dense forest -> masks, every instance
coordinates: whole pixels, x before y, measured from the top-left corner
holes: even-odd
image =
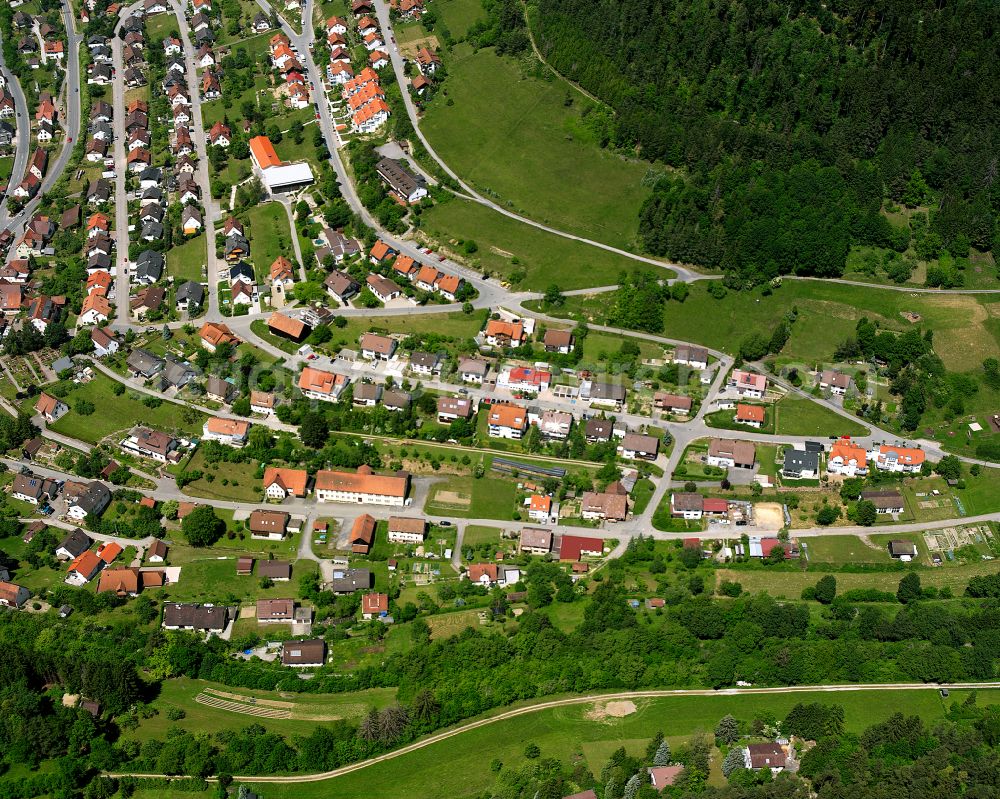
[[[997,153],[1000,148],[1000,69],[996,38],[1000,6],[975,0],[826,0],[752,3],[739,0],[540,0],[534,37],[548,60],[558,70],[610,104],[616,113],[598,124],[606,145],[637,150],[644,158],[670,166],[641,211],[640,234],[650,252],[698,264],[725,268],[732,287],[758,283],[783,272],[832,277],[842,273],[851,244],[871,245],[902,251],[911,244],[911,230],[892,225],[881,212],[884,200],[929,210],[927,226],[912,244],[924,258],[1000,247],[996,224],[1000,200]],[[495,0],[492,26],[479,42],[510,51],[522,48],[525,36],[504,0]]]

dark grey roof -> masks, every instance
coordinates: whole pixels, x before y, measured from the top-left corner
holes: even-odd
[[[158,239],[162,238],[163,232],[163,224],[155,220],[152,220],[145,223],[143,226],[141,234],[144,239],[150,237]]]
[[[87,488],[74,504],[88,514],[99,514],[110,504],[111,498],[111,492],[104,484],[98,481],[93,481],[87,485]]]
[[[70,553],[73,558],[77,557],[89,548],[92,542],[88,535],[81,528],[76,528],[69,533],[58,546],[57,549],[64,549]]]
[[[347,569],[345,570],[335,570],[333,578],[330,583],[330,590],[334,593],[351,593],[357,590],[370,588],[372,584],[372,576],[370,570],[366,569]]]
[[[199,283],[192,281],[187,281],[178,287],[176,297],[177,301],[182,301],[186,300],[191,303],[201,305],[204,299],[204,287]]]
[[[230,616],[230,608],[226,606],[208,606],[196,604],[188,604],[171,603],[164,606],[163,621],[164,626],[170,627],[191,628],[204,631],[220,632],[227,627]]]
[[[164,368],[166,362],[157,356],[143,349],[135,349],[129,355],[127,359],[127,364],[129,369],[142,375],[148,377],[158,372]]]
[[[784,454],[783,470],[787,472],[798,472],[807,471],[818,472],[819,466],[819,454],[815,452],[791,449],[787,449]]]

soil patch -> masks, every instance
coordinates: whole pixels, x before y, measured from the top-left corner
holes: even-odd
[[[587,718],[598,721],[606,721],[613,718],[623,718],[636,712],[637,710],[635,703],[629,700],[624,700],[620,701],[612,701],[601,703],[596,703],[587,714]]]
[[[784,525],[784,517],[781,505],[774,503],[758,503],[754,505],[754,519],[756,526],[772,530],[780,530]]]
[[[437,491],[432,502],[439,504],[451,506],[459,508],[469,508],[471,504],[471,497],[465,494],[453,491]]]

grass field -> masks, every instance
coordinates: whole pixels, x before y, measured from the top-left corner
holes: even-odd
[[[257,722],[271,731],[287,734],[306,734],[317,724],[317,717],[326,720],[341,718],[352,720],[361,719],[370,707],[384,707],[392,703],[396,692],[394,688],[380,688],[350,693],[332,695],[292,694],[231,687],[206,681],[183,678],[164,680],[161,692],[152,705],[161,712],[151,718],[142,720],[138,729],[130,736],[140,740],[165,737],[168,731],[175,727],[213,733],[225,730],[239,730]],[[281,719],[258,716],[208,706],[195,701],[195,697],[207,690],[244,697],[252,697],[262,703],[278,703],[283,707],[291,706],[292,719]],[[166,718],[166,709],[178,708],[186,712],[185,720],[173,722]]]
[[[88,384],[74,386],[64,401],[68,404],[71,410],[49,427],[57,432],[90,443],[96,443],[113,432],[125,431],[137,424],[141,423],[166,432],[200,433],[205,418],[204,414],[165,401],[153,409],[142,402],[143,395],[128,390],[120,396],[113,395],[112,388],[115,381],[97,371],[94,377]],[[77,400],[86,399],[96,407],[96,412],[89,415],[79,415],[74,408]]]
[[[637,247],[638,211],[651,190],[642,183],[650,167],[645,163],[630,161],[601,149],[582,119],[583,110],[591,103],[560,79],[545,80],[524,74],[518,62],[497,56],[491,48],[474,52],[466,45],[456,46],[446,64],[449,75],[443,91],[431,101],[420,126],[438,153],[464,180],[506,207],[551,226],[623,248]],[[572,92],[572,106],[564,104],[568,92]]]
[[[665,309],[663,335],[703,344],[733,354],[751,330],[770,331],[793,306],[800,311],[790,337],[777,360],[782,363],[799,362],[808,367],[831,359],[837,344],[854,334],[857,321],[864,316],[888,330],[905,331],[914,326],[902,316],[903,311],[921,314],[921,328],[934,330],[934,349],[950,370],[977,370],[985,357],[1000,357],[1000,299],[992,296],[916,294],[811,280],[788,280],[766,297],[762,292],[729,292],[720,301],[709,296],[705,282],[694,283],[685,303],[670,302]],[[607,318],[608,296],[569,297],[559,315],[601,322]]]
[[[825,573],[817,570],[806,572],[774,571],[762,569],[721,569],[716,571],[717,581],[730,580],[741,584],[744,590],[753,593],[764,591],[776,597],[798,599],[803,588],[814,585]],[[918,570],[923,586],[950,587],[956,596],[962,594],[969,579],[974,576],[996,573],[997,567],[994,562],[976,562],[967,564],[958,564]],[[863,573],[835,573],[839,592],[856,588],[872,588],[884,591],[895,592],[905,570],[895,571]],[[903,535],[886,537],[907,538]]]
[[[326,346],[333,351],[346,347],[356,349],[361,335],[366,332],[426,334],[436,334],[463,340],[474,338],[482,327],[488,312],[484,309],[468,314],[460,312],[387,316],[348,317],[346,325],[341,328],[330,326],[333,336]]]
[[[232,554],[219,554],[219,549],[197,551],[186,547],[175,552],[176,547],[171,549],[171,564],[181,566],[180,581],[163,590],[172,601],[185,602],[252,602],[262,598],[286,598],[295,596],[297,581],[301,575],[316,571],[318,567],[315,562],[302,560],[294,562],[292,580],[288,582],[278,582],[266,589],[261,587],[259,578],[254,575],[236,575],[236,561],[239,556],[264,556],[264,549],[256,549],[253,545],[284,547],[285,551],[275,552],[276,557],[288,559],[294,556],[294,547],[290,554],[288,542],[251,541],[248,534],[246,542],[232,542],[234,548],[224,550]]]
[[[294,252],[286,212],[279,202],[269,202],[252,208],[248,213],[248,235],[251,245],[251,259],[259,282],[267,282],[270,266],[276,258],[283,255],[295,263]]]
[[[810,537],[806,542],[811,563],[888,563],[892,560],[886,548],[878,548],[869,545],[856,535],[831,535],[827,536]]]
[[[479,247],[471,261],[476,266],[507,277],[522,272],[524,276],[517,288],[542,291],[554,283],[567,290],[616,284],[622,271],[653,270],[667,278],[674,273],[666,268],[657,268],[592,246],[567,239],[508,218],[477,203],[457,198],[436,205],[422,214],[422,224],[428,235],[458,252],[457,241],[474,240]]]
[[[245,502],[260,502],[263,496],[261,481],[256,475],[256,465],[252,463],[220,463],[206,464],[200,450],[194,456],[186,467],[188,471],[201,470],[206,476],[210,475],[214,478],[210,481],[204,477],[185,486],[184,493],[194,497]],[[223,485],[223,480],[229,481],[227,485]]]
[[[776,433],[780,435],[810,435],[826,437],[832,435],[840,436],[845,435],[859,436],[868,434],[870,430],[861,424],[848,419],[817,403],[801,397],[788,395],[774,406]]]
[[[477,728],[390,760],[327,781],[284,785],[269,784],[256,787],[271,799],[351,799],[360,795],[370,799],[395,799],[401,795],[416,799],[434,799],[441,796],[457,799],[482,795],[493,783],[494,775],[484,766],[484,758],[501,760],[507,766],[523,766],[526,742],[537,743],[543,757],[555,757],[569,763],[577,751],[602,756],[626,742],[647,741],[660,729],[672,736],[711,733],[720,718],[730,712],[738,719],[750,721],[757,712],[767,711],[782,719],[795,704],[813,702],[839,704],[845,708],[845,726],[849,732],[858,732],[898,711],[902,705],[908,714],[918,714],[930,723],[943,718],[946,708],[933,687],[905,692],[905,701],[899,693],[858,690],[834,694],[804,691],[779,695],[726,695],[637,699],[636,712],[621,718],[594,718],[592,703],[547,709]],[[998,691],[978,691],[979,705],[997,700]],[[964,700],[966,693],[954,690],[947,702]]]
[[[434,10],[440,19],[447,27],[455,39],[463,38],[474,23],[486,17],[482,2],[478,0],[441,0],[435,3]]]
[[[472,546],[484,543],[500,543],[501,528],[481,525],[467,525],[464,530],[463,539],[463,545]]]
[[[167,252],[166,259],[167,273],[180,283],[189,280],[197,282],[202,282],[206,280],[205,267],[207,263],[206,242],[205,236],[202,234],[192,238],[180,245],[174,247]]]
[[[487,476],[477,480],[470,475],[455,475],[435,484],[431,489],[424,508],[424,514],[437,514],[458,517],[486,519],[510,520],[515,509],[516,488],[515,481],[500,479],[491,473]],[[447,493],[453,497],[443,497]]]

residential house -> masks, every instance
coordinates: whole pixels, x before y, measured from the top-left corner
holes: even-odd
[[[628,505],[627,494],[607,491],[603,492],[584,492],[581,501],[581,517],[586,520],[624,521],[627,517],[628,511]]]
[[[263,484],[265,495],[268,499],[283,500],[288,497],[304,498],[308,492],[308,471],[301,469],[274,467],[269,466],[264,471]]]
[[[530,520],[544,523],[549,521],[552,509],[552,500],[550,496],[534,494],[524,500],[524,502],[528,509],[528,516]]]
[[[785,768],[787,757],[783,748],[778,743],[755,743],[744,747],[743,751],[745,768],[758,771],[768,769],[774,774],[780,772]]]
[[[888,550],[891,557],[905,562],[909,562],[913,559],[917,557],[918,551],[916,545],[912,541],[904,540],[891,540],[888,544]]]
[[[711,439],[706,459],[706,463],[711,466],[725,468],[735,468],[750,469],[754,468],[756,452],[753,442],[725,439]]]
[[[849,437],[841,437],[832,446],[827,461],[827,472],[834,474],[839,474],[850,477],[867,474],[867,453],[863,447],[855,445]]]
[[[733,369],[726,387],[734,390],[742,397],[754,399],[762,399],[766,394],[767,381],[765,376],[739,369]]]
[[[587,420],[585,427],[585,437],[588,443],[594,444],[610,441],[614,430],[614,422],[609,419],[595,418]]]
[[[11,495],[14,499],[34,505],[43,505],[54,499],[58,492],[58,484],[51,479],[29,473],[19,473],[15,477],[11,486]]]
[[[269,579],[275,582],[286,582],[290,581],[292,572],[292,565],[287,561],[271,559],[272,560],[261,560],[258,565],[257,574],[262,579]]]
[[[77,521],[83,521],[88,515],[100,516],[111,502],[111,493],[105,485],[98,481],[93,481],[87,484],[85,488],[67,508],[67,516]]]
[[[166,295],[164,288],[157,286],[150,286],[141,290],[129,300],[129,305],[131,310],[139,319],[143,319],[149,312],[159,310],[163,303]]]
[[[366,360],[391,360],[397,348],[397,341],[389,337],[371,333],[365,333],[360,338],[360,344],[362,355]]]
[[[84,552],[88,550],[92,543],[92,541],[82,529],[76,528],[69,533],[58,546],[54,553],[57,559],[62,560],[72,560],[78,557]]]
[[[567,354],[573,351],[574,347],[574,336],[571,331],[554,329],[547,329],[543,337],[543,345],[546,352],[553,352],[563,354]]]
[[[366,279],[366,283],[372,294],[382,302],[386,303],[402,295],[402,293],[398,285],[392,281],[377,274],[369,274]]]
[[[881,445],[878,449],[873,451],[870,455],[877,469],[896,473],[911,473],[920,472],[926,457],[925,453],[922,449],[885,445]]]
[[[376,619],[381,619],[385,620],[388,615],[388,607],[389,599],[387,594],[379,593],[369,593],[362,596],[361,614],[363,619],[367,620]]]
[[[178,287],[176,294],[176,304],[179,311],[193,311],[201,307],[204,301],[204,295],[205,291],[202,285],[193,281],[186,281]]]
[[[388,518],[387,529],[387,540],[394,543],[415,544],[422,543],[426,536],[426,521],[418,518],[392,516]]]
[[[764,426],[766,416],[766,412],[763,406],[738,403],[734,419],[736,423],[759,429]]]
[[[619,408],[625,401],[627,391],[624,386],[614,383],[592,380],[583,380],[580,385],[580,398],[594,406]]]
[[[442,64],[441,60],[436,53],[431,52],[427,47],[421,47],[417,52],[415,60],[421,74],[428,76],[433,75]]]
[[[659,444],[659,439],[653,436],[630,433],[624,436],[618,450],[624,458],[635,459],[655,460],[658,454]]]
[[[847,392],[851,383],[851,376],[834,370],[825,370],[821,372],[819,382],[820,388],[824,390],[828,390],[835,395],[844,396]]]
[[[525,338],[524,326],[522,322],[510,322],[499,319],[489,319],[484,332],[485,342],[491,346],[508,347],[518,347],[524,342]]]
[[[238,610],[227,606],[219,605],[203,605],[191,603],[166,603],[163,608],[163,617],[162,626],[168,630],[188,630],[210,634],[220,634],[225,631],[231,622],[235,620]]]
[[[345,375],[326,371],[306,366],[299,377],[298,387],[307,398],[331,402],[335,402],[351,380]]]
[[[790,448],[785,450],[783,458],[782,476],[787,479],[815,479],[819,477],[819,454],[815,452]]]
[[[462,358],[458,366],[458,371],[463,382],[481,385],[483,383],[489,368],[489,364],[485,361],[472,358]]]
[[[604,543],[603,539],[571,535],[563,535],[560,542],[559,559],[563,561],[579,561],[583,557],[602,557],[604,550]]]
[[[266,392],[262,391],[252,390],[250,398],[251,406],[251,412],[267,416],[274,412],[275,398],[273,393]]]
[[[44,391],[39,394],[35,407],[36,413],[43,417],[47,423],[52,423],[56,421],[69,410],[68,406],[58,398]]]
[[[256,602],[256,618],[259,623],[291,623],[294,619],[294,613],[295,603],[293,599],[261,599]]]
[[[444,396],[437,399],[437,414],[439,422],[444,423],[449,423],[458,419],[470,419],[476,409],[472,399],[463,397],[450,397]]]
[[[324,285],[328,293],[332,297],[344,304],[353,296],[357,294],[360,289],[359,283],[346,273],[338,270],[332,270],[325,280]]]
[[[704,499],[701,494],[690,492],[676,492],[671,494],[670,507],[671,505],[671,515],[676,518],[681,518],[687,520],[701,520],[704,510]]]
[[[252,538],[274,540],[282,540],[286,534],[290,517],[288,513],[281,511],[257,509],[251,512],[249,519],[249,527]]]
[[[166,362],[161,358],[141,348],[135,348],[129,355],[126,361],[126,365],[129,371],[130,377],[134,378],[141,377],[147,379],[162,371]]]
[[[143,427],[135,427],[128,436],[120,442],[121,449],[130,454],[163,463],[177,463],[180,459],[179,447],[181,443],[169,434]]]
[[[371,383],[357,383],[354,388],[352,401],[355,406],[369,407],[373,407],[377,405],[382,393],[382,387]]]
[[[105,328],[95,327],[91,332],[91,338],[94,345],[94,355],[99,358],[102,358],[117,352],[120,346],[119,339]]]
[[[441,358],[438,354],[415,351],[410,355],[409,368],[413,373],[426,375],[439,374],[441,367]]]
[[[689,415],[692,408],[692,401],[691,397],[663,392],[655,392],[653,400],[653,404],[655,408],[669,412],[678,414]]]
[[[232,332],[228,326],[222,323],[207,322],[202,325],[199,331],[199,338],[203,347],[210,352],[215,352],[219,346],[223,344],[236,345],[240,341]]]
[[[66,582],[73,585],[80,586],[86,585],[90,580],[94,578],[103,567],[105,563],[93,551],[87,550],[71,562],[67,570]]]
[[[872,490],[860,492],[859,500],[868,501],[873,503],[877,513],[884,514],[895,514],[902,513],[905,509],[905,503],[902,495],[897,490]]]
[[[208,376],[205,389],[205,396],[210,400],[225,404],[228,404],[230,398],[233,392],[234,388],[233,384],[226,380],[216,375]]]
[[[216,441],[225,445],[241,449],[247,443],[250,426],[250,422],[244,420],[228,419],[217,417],[211,417],[203,423],[203,438],[207,440]]]
[[[549,440],[567,440],[573,423],[573,417],[571,413],[549,409],[542,412],[537,426],[542,437]]]
[[[553,538],[551,530],[528,527],[522,529],[519,540],[519,551],[530,554],[543,555],[548,555],[551,551],[553,542]]]
[[[231,129],[220,120],[212,125],[208,137],[209,143],[215,146],[226,148],[231,144],[232,138]]]
[[[326,643],[322,638],[313,640],[297,640],[284,642],[281,646],[281,659],[282,665],[295,668],[310,667],[320,667],[326,662]]]
[[[300,320],[285,315],[279,312],[274,312],[269,318],[267,324],[270,331],[277,336],[288,339],[299,344],[310,334],[310,327]]]
[[[709,355],[705,348],[687,344],[680,344],[675,349],[673,359],[674,363],[690,366],[694,369],[702,370],[707,368]]]
[[[0,606],[21,609],[30,597],[30,592],[23,586],[7,581],[0,581]]]
[[[492,437],[518,440],[523,438],[528,426],[527,409],[515,404],[501,403],[495,403],[490,406],[488,418],[488,435]]]

